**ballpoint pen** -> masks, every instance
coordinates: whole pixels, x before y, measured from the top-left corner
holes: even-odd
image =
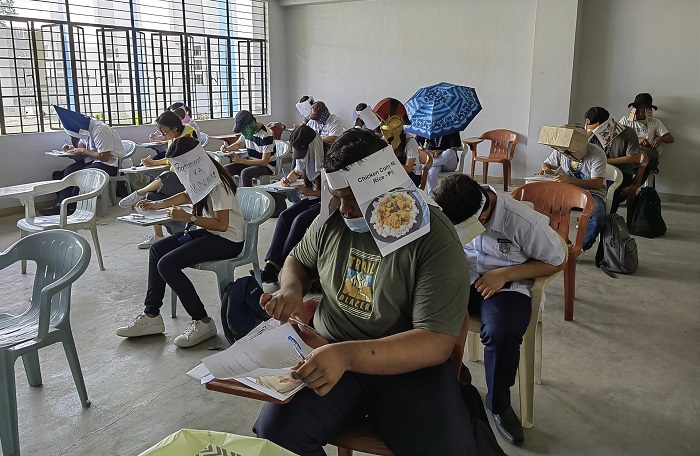
[[[288,320],[293,323],[297,324],[297,325],[314,333],[315,334],[319,334],[314,328],[309,325],[302,322],[296,318],[290,316]]]
[[[288,336],[288,339],[296,353],[300,356],[302,361],[305,362],[306,358],[303,353],[299,344],[292,336]]]

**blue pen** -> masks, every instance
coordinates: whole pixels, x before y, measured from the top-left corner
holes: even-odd
[[[292,336],[288,336],[288,339],[296,353],[300,356],[303,362],[307,361],[303,353],[299,344]]]

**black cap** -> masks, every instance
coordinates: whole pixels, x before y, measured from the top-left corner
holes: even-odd
[[[244,110],[238,112],[235,118],[235,123],[233,129],[233,133],[239,133],[248,125],[256,121],[255,117],[248,111]]]
[[[585,114],[585,118],[589,124],[593,124],[606,122],[610,116],[609,112],[603,107],[591,107]]]
[[[629,104],[628,107],[634,107],[637,109],[647,109],[652,108],[657,111],[657,106],[653,105],[653,101],[652,96],[648,93],[639,93],[635,98],[634,102]]]
[[[290,144],[292,148],[292,159],[303,159],[308,152],[308,148],[310,144],[316,137],[316,132],[311,128],[306,125],[302,125],[294,130],[291,134],[290,139]]]

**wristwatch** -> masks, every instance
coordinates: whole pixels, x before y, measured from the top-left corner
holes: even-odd
[[[196,222],[196,218],[197,218],[193,213],[190,217],[189,221],[192,223],[195,223]]]

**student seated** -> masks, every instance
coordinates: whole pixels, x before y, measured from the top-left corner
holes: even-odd
[[[453,133],[445,136],[432,139],[425,138],[420,136],[416,138],[420,146],[433,157],[433,162],[431,167],[428,172],[426,191],[431,196],[433,191],[437,186],[440,172],[448,172],[455,171],[459,163],[458,149],[462,146],[461,138],[459,133]]]
[[[659,159],[662,148],[664,143],[669,144],[674,142],[674,138],[662,122],[657,117],[653,116],[653,110],[657,110],[657,106],[653,105],[653,97],[648,93],[641,93],[636,96],[634,101],[627,106],[632,108],[630,113],[620,119],[620,124],[633,128],[637,134],[640,147],[642,152],[645,152],[649,159],[649,162],[644,172],[643,181],[646,181],[649,173],[658,169]]]
[[[611,212],[615,213],[620,203],[626,199],[624,188],[632,184],[634,177],[634,164],[639,162],[639,146],[635,131],[618,123],[612,118],[607,110],[601,107],[593,107],[585,113],[586,130],[589,134],[589,142],[599,146],[604,150],[608,158],[607,163],[617,167],[622,174],[623,179],[613,198]]]
[[[67,144],[63,146],[63,151],[72,153],[79,157],[74,163],[68,166],[61,172],[54,173],[54,178],[63,178],[76,171],[87,168],[95,168],[103,170],[111,176],[116,176],[118,172],[118,158],[124,156],[125,152],[119,136],[113,128],[96,119],[85,116],[81,114],[58,106],[53,106],[67,134],[72,137],[80,140],[77,147]],[[60,215],[60,203],[66,198],[78,195],[79,187],[69,187],[58,192],[56,206],[39,210],[41,216]],[[68,206],[69,214],[74,213],[76,205],[72,204]]]
[[[167,110],[176,114],[180,118],[181,122],[185,127],[185,133],[190,135],[196,138],[200,138],[200,129],[196,122],[191,117],[191,111],[188,106],[181,102],[176,102],[169,106]],[[157,153],[153,157],[149,156],[148,158],[152,158],[154,160],[164,159],[167,148],[167,145],[151,146]],[[149,140],[156,142],[164,142],[169,140],[160,132],[149,135]]]
[[[229,152],[232,163],[225,166],[231,175],[239,175],[241,186],[246,187],[251,187],[253,178],[257,178],[261,176],[274,174],[271,166],[276,165],[273,157],[275,150],[274,138],[264,125],[256,121],[255,117],[248,111],[243,110],[237,113],[233,133],[242,133],[239,141],[230,145],[221,147],[221,152]],[[247,152],[247,157],[242,156],[235,152],[242,149]]]
[[[311,108],[311,113],[309,119],[305,124],[314,130],[328,146],[334,142],[343,131],[342,122],[339,117],[334,114],[331,114],[323,101],[316,101]]]
[[[419,148],[417,140],[412,136],[407,135],[404,130],[402,119],[398,116],[393,116],[381,123],[380,130],[386,142],[391,145],[399,161],[415,185],[419,187],[421,183],[422,175],[421,165],[419,159]]]
[[[289,253],[300,241],[315,218],[319,215],[320,209],[321,168],[323,164],[324,152],[323,141],[310,127],[303,125],[293,131],[290,138],[294,167],[287,176],[281,179],[282,185],[288,186],[300,178],[304,180],[304,185],[295,187],[303,195],[303,199],[281,212],[278,218],[270,246],[265,258],[266,264],[261,273],[261,278],[264,283],[272,283],[277,282],[279,273]]]
[[[147,199],[151,201],[162,200],[175,195],[185,190],[180,181],[171,169],[162,173],[145,187],[131,193],[119,202],[119,207],[132,207],[142,200]],[[171,111],[166,111],[159,116],[155,122],[162,139],[168,141],[168,147],[178,138],[188,136],[196,138],[196,132],[193,127],[182,123],[179,117]],[[153,225],[153,233],[136,245],[140,249],[148,249],[156,242],[163,238],[163,229],[161,225]],[[168,164],[167,158],[159,159],[152,159],[150,155],[142,160],[143,166],[159,166]]]
[[[232,177],[223,167],[206,153],[197,140],[188,135],[174,140],[166,155],[174,159],[186,155],[189,162],[199,158],[205,173],[217,173],[219,182],[205,195],[200,193],[194,198],[186,191],[160,201],[141,200],[137,205],[146,210],[169,208],[168,215],[172,220],[187,223],[185,231],[176,233],[157,242],[149,249],[148,284],[143,311],[128,325],[117,329],[116,334],[122,337],[133,337],[164,333],[165,328],[160,313],[167,284],[177,295],[185,309],[192,319],[183,333],[174,339],[175,346],[191,347],[217,335],[215,321],[208,316],[204,306],[192,283],[184,273],[183,269],[204,262],[230,259],[238,256],[242,252],[244,237],[244,219],[236,197],[236,186]],[[193,212],[189,213],[179,205],[194,203]]]
[[[314,315],[314,328],[331,343],[314,350],[292,375],[307,384],[286,404],[265,403],[254,428],[258,437],[268,439],[299,455],[326,455],[322,447],[345,427],[349,419],[368,415],[379,436],[394,454],[476,455],[475,443],[468,411],[462,399],[456,376],[448,361],[461,329],[468,302],[469,289],[463,275],[468,265],[451,223],[436,206],[430,209],[430,232],[382,257],[350,186],[336,187],[330,186],[332,195],[339,208],[321,225],[318,218],[287,258],[281,273],[279,291],[261,296],[261,304],[272,317],[284,322],[291,316],[302,316],[304,296],[314,278],[319,278],[324,296]],[[385,142],[368,131],[349,129],[333,144],[324,161],[325,170],[338,182],[348,178],[343,174],[348,167],[387,147]]]
[[[607,158],[604,151],[598,146],[588,142],[587,133],[581,128],[569,124],[555,128],[562,133],[558,137],[572,137],[571,143],[566,146],[557,145],[551,142],[551,137],[543,139],[543,132],[554,127],[544,127],[540,135],[539,143],[551,146],[554,150],[542,165],[540,171],[535,175],[553,175],[555,180],[577,186],[589,192],[593,198],[594,209],[589,219],[584,239],[582,253],[591,248],[595,242],[598,235],[603,230],[606,211],[606,184],[605,179]],[[555,170],[560,170],[561,174],[555,174]]]
[[[471,315],[478,315],[481,322],[481,340],[484,345],[484,364],[487,387],[486,405],[502,437],[511,444],[520,444],[524,439],[522,426],[511,405],[510,387],[514,385],[519,362],[520,345],[531,318],[530,293],[534,278],[550,275],[564,268],[566,252],[557,233],[550,227],[548,218],[509,196],[501,196],[489,185],[480,186],[469,177],[461,174],[445,177],[434,191],[433,197],[453,224],[458,225],[475,215],[486,230],[463,247],[468,260],[470,288],[468,310]]]
[[[365,103],[359,103],[355,108],[354,114],[355,120],[353,128],[358,128],[371,131],[377,135],[381,135],[380,127],[381,121],[369,106]]]

